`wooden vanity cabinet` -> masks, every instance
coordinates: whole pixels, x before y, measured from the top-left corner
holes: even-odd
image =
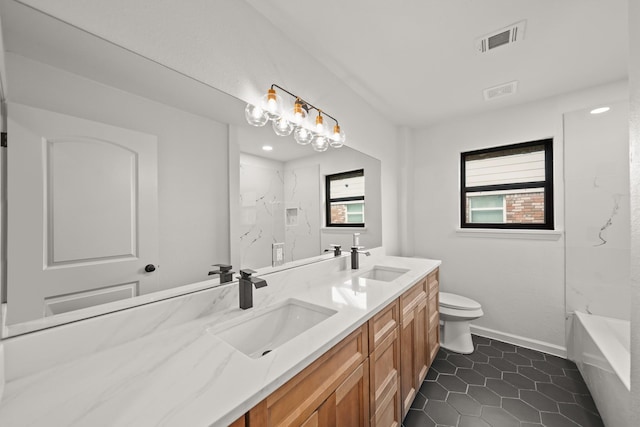
[[[250,427],[277,426],[298,426],[302,425],[315,426],[369,426],[368,328],[366,324],[359,328],[266,398],[249,412],[249,423]]]
[[[400,352],[399,325],[399,300],[396,300],[369,320],[369,344],[370,352],[369,361],[371,427],[396,427],[400,425],[402,420],[400,405]]]
[[[352,427],[358,426],[398,427],[409,409],[439,348],[439,318],[438,305],[439,273],[436,269],[393,302],[376,314],[367,322],[262,401],[247,414],[246,422],[239,420],[232,427],[300,426],[309,427],[337,426]]]

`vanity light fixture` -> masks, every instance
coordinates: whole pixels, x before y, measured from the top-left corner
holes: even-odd
[[[313,149],[320,152],[325,151],[330,147],[339,148],[343,146],[346,139],[345,135],[335,118],[296,95],[277,85],[272,84],[270,89],[262,98],[259,105],[247,104],[245,111],[245,117],[248,123],[254,126],[262,127],[271,119],[274,132],[280,136],[287,136],[293,134],[297,143],[301,145],[311,145]],[[285,111],[283,99],[276,92],[275,87],[294,98],[293,108]],[[332,128],[325,125],[324,116],[328,117],[336,123]],[[309,114],[312,109],[316,111],[315,123],[311,123]]]

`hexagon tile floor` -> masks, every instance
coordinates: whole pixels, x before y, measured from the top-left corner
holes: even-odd
[[[557,427],[602,427],[603,423],[587,388],[575,364],[568,360],[499,341],[473,335],[476,350],[471,355],[461,355],[441,349],[435,359],[403,423],[403,427],[429,427],[442,426],[465,427],[532,427],[536,426]]]

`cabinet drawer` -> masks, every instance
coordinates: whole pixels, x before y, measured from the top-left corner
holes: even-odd
[[[404,322],[406,316],[411,316],[410,312],[417,308],[421,302],[425,300],[427,296],[426,287],[427,280],[423,279],[406,292],[400,297],[400,301],[401,321]]]
[[[439,284],[439,270],[438,268],[432,272],[427,276],[427,280],[428,288],[429,295],[433,295],[433,294],[438,292]]]
[[[370,352],[374,351],[397,327],[399,323],[399,300],[395,300],[371,319],[369,321],[369,348]]]
[[[293,378],[265,399],[256,409],[260,411],[267,411],[261,415],[266,418],[266,425],[270,426],[287,425],[299,425],[307,421],[312,414],[336,389],[368,356],[368,332],[367,323],[346,338]],[[257,412],[255,416],[261,416]],[[312,419],[308,422],[313,423]]]

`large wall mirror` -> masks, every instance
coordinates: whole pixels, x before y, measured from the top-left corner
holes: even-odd
[[[264,138],[281,138],[245,124],[243,111],[245,103],[214,88],[19,3],[4,0],[1,11],[8,120],[9,146],[2,154],[2,186],[7,200],[3,207],[2,254],[3,338],[215,285],[219,282],[208,275],[216,263],[234,263],[234,271],[241,267],[258,268],[271,264],[271,241],[265,254],[252,253],[239,257],[243,231],[232,217],[241,209],[239,178],[247,161]],[[367,203],[372,211],[361,242],[369,247],[380,246],[380,161],[363,156],[367,179]],[[284,171],[315,170],[314,189],[317,205],[322,207],[322,189],[316,184],[329,169],[318,159],[308,161],[301,156],[288,159],[267,159]],[[350,244],[351,229],[332,235],[317,222],[317,241],[303,252],[288,244],[290,260],[320,254],[331,243]],[[347,148],[330,163],[348,168],[357,163]],[[286,214],[287,203],[299,202],[282,198],[281,204]],[[278,142],[296,146],[291,137]],[[289,232],[295,231],[289,217]],[[308,192],[300,186],[299,195]]]

